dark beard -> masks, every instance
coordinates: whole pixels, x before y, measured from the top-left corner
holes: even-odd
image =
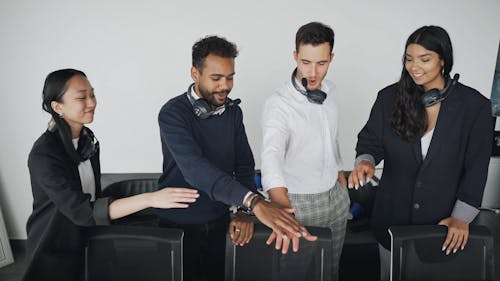
[[[218,103],[215,99],[214,94],[223,93],[227,94],[226,95],[226,99],[227,101],[227,96],[230,92],[230,90],[224,90],[217,92],[211,92],[207,91],[200,85],[198,85],[198,89],[203,99],[205,99],[209,105],[215,108],[225,104],[225,100],[223,103]]]

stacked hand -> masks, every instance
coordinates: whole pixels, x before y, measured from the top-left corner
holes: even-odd
[[[229,227],[229,233],[232,240],[234,244],[241,246],[245,244],[249,243],[253,235],[254,228],[254,224],[252,220],[248,215],[241,212],[237,212],[236,216],[231,221]]]
[[[271,244],[275,239],[276,241],[275,247],[277,250],[281,249],[282,253],[286,254],[290,245],[290,240],[292,241],[293,251],[296,252],[299,250],[299,237],[311,241],[315,241],[317,237],[310,234],[305,227],[304,227],[297,221],[293,215],[294,210],[281,208],[273,205],[260,198],[255,204],[253,211],[257,218],[264,224],[273,230],[266,243]]]

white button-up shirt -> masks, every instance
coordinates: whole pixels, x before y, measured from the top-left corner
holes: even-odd
[[[95,177],[90,159],[88,159],[84,161],[79,163],[78,168],[83,193],[90,194],[91,198],[90,202],[94,202],[96,198],[95,197],[96,188],[95,183]],[[74,138],[76,139],[72,139],[73,144],[76,150],[78,148],[78,144],[79,138]]]
[[[308,101],[306,97],[295,89],[291,81],[278,88],[273,95],[268,98],[265,103],[262,118],[263,139],[261,157],[262,184],[265,191],[275,187],[286,187],[289,193],[302,194],[311,194],[324,192],[332,188],[337,180],[339,171],[343,165],[339,149],[338,132],[338,104],[336,98],[335,86],[331,81],[323,80],[321,90],[328,94],[323,104],[314,104]],[[297,82],[298,86],[303,88],[301,84]]]

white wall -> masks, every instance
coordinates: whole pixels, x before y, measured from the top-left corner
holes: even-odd
[[[15,239],[26,238],[25,223],[31,211],[32,198],[27,167],[27,156],[34,141],[45,129],[49,116],[41,110],[41,93],[45,76],[55,69],[71,67],[85,71],[96,90],[99,108],[92,127],[102,144],[102,172],[161,172],[162,159],[156,113],[167,100],[185,91],[190,81],[191,45],[198,39],[208,34],[222,35],[238,44],[241,53],[236,62],[236,81],[231,96],[241,98],[247,132],[259,168],[261,139],[260,124],[261,107],[266,97],[279,85],[289,79],[293,66],[294,35],[300,25],[315,19],[331,25],[336,32],[335,55],[328,77],[337,83],[341,105],[341,145],[346,169],[352,168],[356,135],[366,121],[377,91],[398,79],[405,40],[419,26],[431,24],[440,25],[449,31],[454,45],[456,62],[453,72],[461,72],[461,81],[474,87],[489,98],[500,36],[500,2],[496,0],[470,1],[344,1],[338,0],[290,1],[153,1],[94,0],[84,1],[52,0],[42,1],[0,0],[0,83],[2,132],[0,139],[0,205],[4,212],[9,236]]]

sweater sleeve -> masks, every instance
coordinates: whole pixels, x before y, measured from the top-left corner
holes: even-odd
[[[235,123],[236,129],[235,143],[236,151],[235,155],[236,155],[235,164],[236,162],[235,173],[235,179],[244,186],[248,188],[249,190],[256,191],[254,179],[255,175],[255,164],[254,159],[247,137],[245,129],[243,122],[243,115],[241,109],[237,107],[237,111]]]
[[[159,123],[161,139],[171,154],[185,179],[190,185],[203,191],[213,200],[219,201],[229,205],[241,205],[248,189],[238,182],[232,176],[217,168],[203,155],[202,150],[195,140],[188,121],[184,112],[173,104],[169,103],[160,111],[158,119]]]

